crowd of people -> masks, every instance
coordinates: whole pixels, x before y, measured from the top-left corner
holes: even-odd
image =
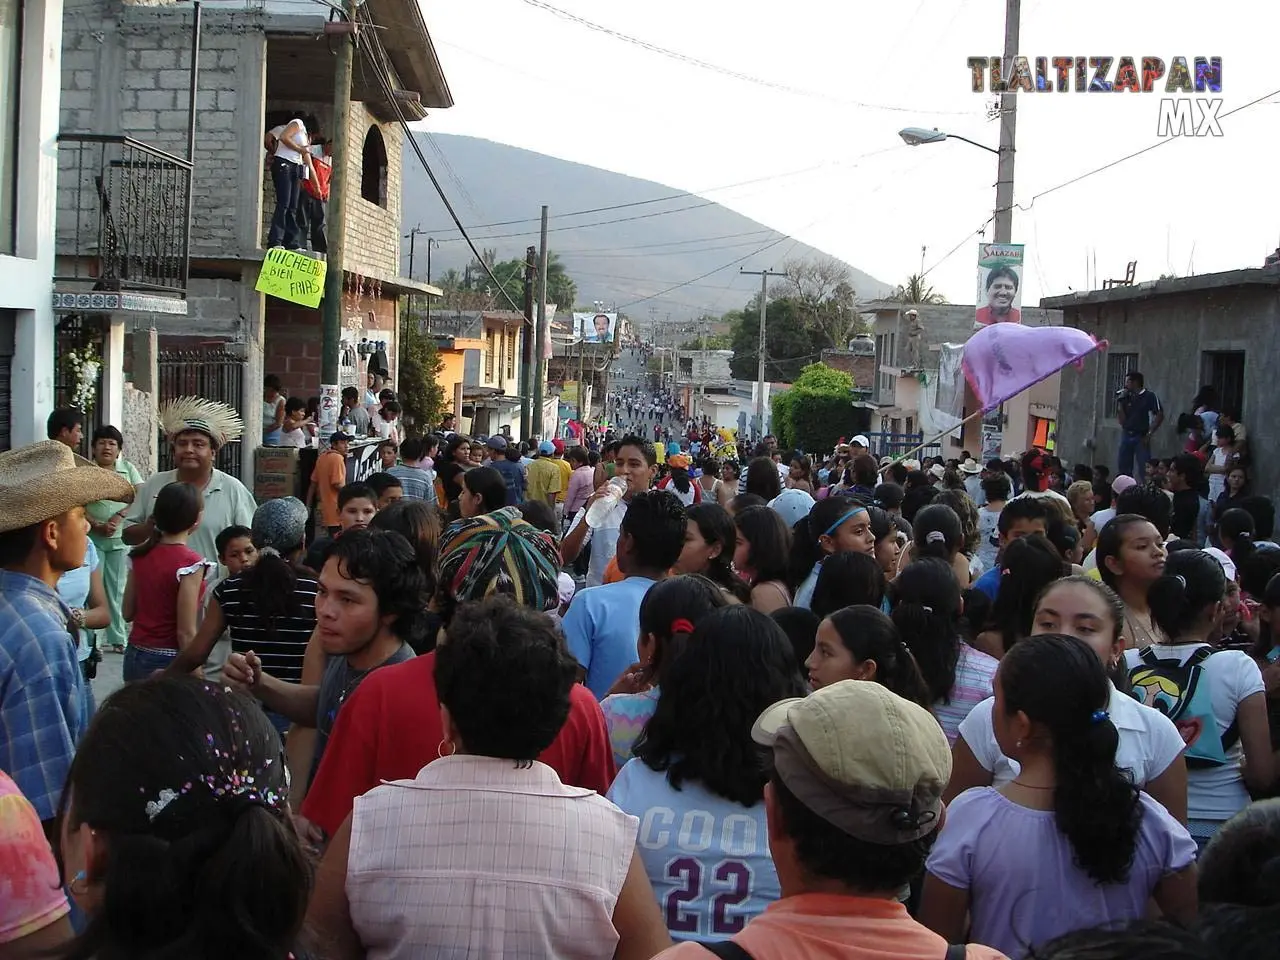
[[[317,461],[308,498],[254,499],[212,463],[243,425],[221,404],[184,400],[161,411],[177,467],[143,481],[123,459],[119,431],[99,429],[92,464],[74,457],[84,419],[56,411],[46,440],[0,457],[0,957],[116,958],[723,957],[738,958],[1192,958],[1280,956],[1280,815],[1275,748],[1280,741],[1280,553],[1270,501],[1237,484],[1210,505],[1205,475],[1183,458],[1138,479],[1032,452],[1015,461],[876,457],[864,435],[820,455],[781,451],[771,436],[749,451],[646,395],[624,394],[664,431],[661,454],[648,430],[564,439],[467,438],[449,415],[431,435],[384,439],[376,474],[346,482],[346,421]],[[95,705],[91,649],[125,646],[125,686]]]

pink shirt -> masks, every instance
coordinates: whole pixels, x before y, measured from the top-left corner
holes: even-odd
[[[61,889],[60,880],[54,858],[35,810],[8,775],[0,771],[0,944],[7,944],[36,933],[69,913],[69,905]]]
[[[594,469],[588,465],[576,468],[571,473],[566,493],[565,504],[565,515],[569,516],[576,513],[584,504],[594,490]]]
[[[370,960],[422,957],[533,960],[549,957],[611,959],[619,939],[611,918],[634,852],[639,822],[593,791],[564,785],[552,768],[538,761],[521,770],[513,761],[477,756],[450,756],[428,763],[415,779],[386,782],[354,801],[346,886],[352,921]]]

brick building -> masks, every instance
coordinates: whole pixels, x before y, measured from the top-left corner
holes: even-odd
[[[320,393],[320,312],[254,292],[275,201],[262,140],[270,127],[303,116],[323,139],[332,135],[333,43],[324,33],[328,8],[281,0],[205,0],[198,69],[188,274],[170,312],[118,310],[104,314],[104,339],[137,354],[126,340],[155,327],[159,350],[200,350],[212,343],[240,357],[238,396],[218,397],[240,406],[246,422],[245,449],[259,444],[261,380],[265,372],[279,374],[288,393],[306,397]],[[427,108],[447,108],[453,103],[418,4],[412,0],[367,0],[362,8],[378,27],[363,31],[357,48],[347,149],[346,251],[342,313],[341,385],[363,385],[366,356],[360,343],[384,343],[394,384],[398,316],[403,295],[435,291],[399,275],[401,176],[404,145],[396,107],[409,121],[425,119]],[[193,12],[190,3],[115,0],[66,0],[64,19],[62,121],[63,134],[122,134],[176,159],[186,157]],[[104,251],[88,250],[71,237],[87,206],[106,204],[82,146],[60,152],[59,251],[90,279]],[[155,379],[134,368],[135,381],[151,384]],[[251,470],[252,457],[241,459],[243,476]],[[128,197],[114,197],[122,217]]]

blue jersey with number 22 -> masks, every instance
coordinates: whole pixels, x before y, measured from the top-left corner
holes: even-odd
[[[768,845],[764,801],[748,808],[710,793],[698,782],[685,781],[679,791],[672,789],[664,772],[653,771],[641,761],[633,758],[623,767],[607,795],[617,806],[640,819],[637,845],[672,939],[706,942],[728,940],[781,895]]]

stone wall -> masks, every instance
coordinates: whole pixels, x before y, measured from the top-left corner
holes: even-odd
[[[403,140],[400,127],[395,124],[379,124],[363,104],[353,103],[351,109],[349,131],[349,192],[347,204],[347,243],[345,251],[345,268],[350,273],[388,277],[399,276],[401,229],[401,191]],[[375,125],[381,135],[387,156],[387,167],[385,208],[361,197],[362,164],[365,140]]]

